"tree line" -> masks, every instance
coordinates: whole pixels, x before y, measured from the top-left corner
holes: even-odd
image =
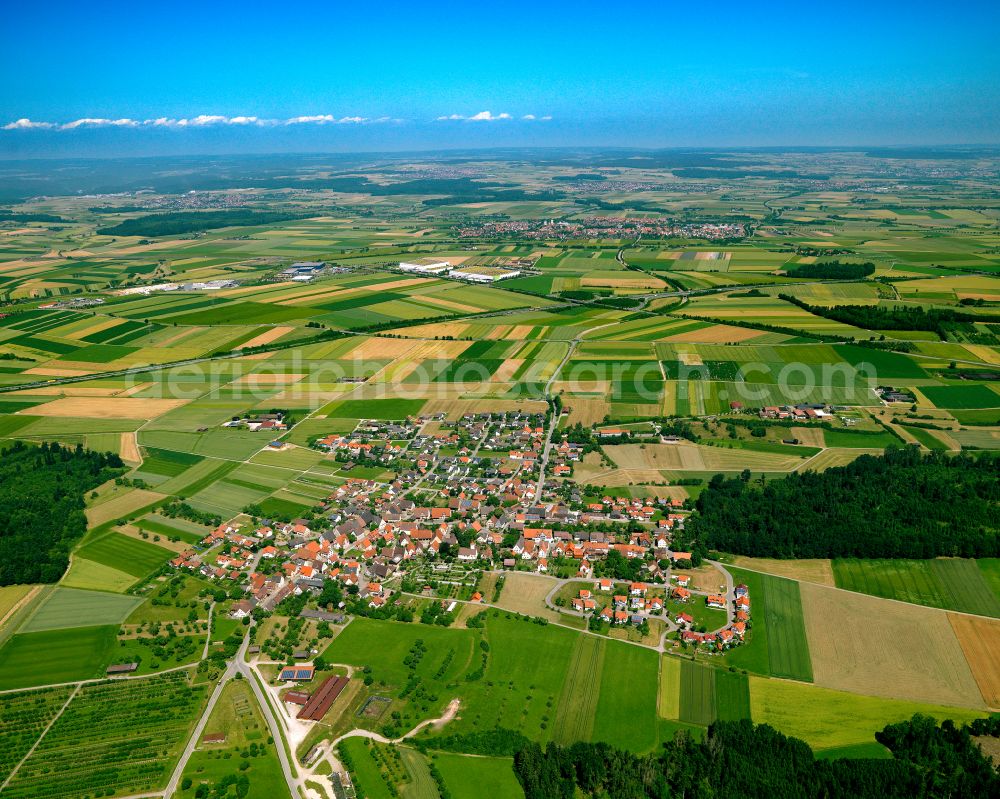
[[[231,226],[252,226],[270,224],[304,218],[303,214],[269,211],[257,211],[246,209],[234,209],[221,211],[174,212],[155,214],[124,220],[113,226],[97,229],[97,235],[124,236],[150,236],[154,237],[175,235]]]
[[[710,549],[758,557],[793,558],[863,557],[868,558],[1000,557],[1000,456],[991,453],[949,455],[934,452],[921,455],[918,446],[889,447],[882,456],[863,455],[850,464],[820,472],[805,471],[759,485],[748,472],[734,478],[715,475],[695,503],[697,511],[677,537],[676,548],[695,552],[704,558]]]
[[[877,267],[871,262],[859,263],[846,263],[835,260],[808,264],[798,264],[788,270],[789,276],[800,278],[822,280],[861,280],[875,273]]]
[[[780,293],[779,298],[795,305],[812,314],[867,330],[890,330],[903,331],[916,330],[932,332],[944,339],[951,324],[973,322],[1000,322],[1000,315],[975,315],[948,309],[935,308],[925,309],[920,306],[851,305],[823,306],[811,305],[791,295]]]
[[[550,742],[544,749],[532,741],[514,756],[514,770],[527,799],[574,799],[581,797],[616,799],[743,799],[748,796],[781,799],[933,799],[940,797],[986,798],[1000,796],[1000,777],[972,739],[968,728],[957,728],[949,720],[938,726],[933,719],[916,715],[909,721],[887,727],[875,737],[892,752],[892,759],[851,759],[817,760],[806,742],[783,735],[767,725],[755,725],[748,720],[717,722],[709,728],[704,741],[697,741],[686,732],[679,732],[659,755],[638,756],[604,743],[577,743],[565,748]]]
[[[16,441],[0,453],[0,585],[57,582],[68,567],[68,553],[87,528],[84,506],[85,494],[120,473],[123,463],[117,454],[93,452],[82,447],[68,448],[56,443],[33,446]]]

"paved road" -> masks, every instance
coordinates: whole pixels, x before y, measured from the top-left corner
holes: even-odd
[[[560,422],[560,415],[555,412],[553,407],[552,418],[547,432],[539,467],[539,475],[534,494],[534,503],[540,501],[545,480],[545,474],[550,453],[553,435]],[[573,353],[578,343],[578,339],[574,339],[568,348],[566,354],[549,379],[545,387],[544,395],[547,400],[551,399],[550,391],[553,383]]]
[[[245,659],[250,640],[249,627],[239,649],[234,657],[227,663],[227,667],[212,693],[204,710],[173,772],[163,795],[167,799],[174,795],[189,760],[201,739],[208,721],[225,687],[231,679],[240,674],[251,686],[274,741],[274,745],[290,795],[295,799],[302,796],[297,776],[286,752],[282,730],[252,669]]]
[[[255,695],[272,737],[287,787],[292,799],[299,799],[303,794],[295,765],[290,761],[285,746],[285,738],[280,722],[275,716],[271,705],[252,667],[245,661],[243,657],[239,656],[236,661],[236,667],[249,683]]]
[[[237,661],[242,660],[249,643],[249,629],[235,657],[228,662],[226,669],[210,696],[205,708],[192,733],[173,772],[163,795],[168,799],[173,796],[176,791],[184,770],[190,758],[201,739],[208,721],[225,687],[237,672]]]

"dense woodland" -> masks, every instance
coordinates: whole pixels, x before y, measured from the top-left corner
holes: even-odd
[[[677,549],[691,549],[703,558],[710,549],[758,557],[801,558],[867,557],[871,558],[1000,557],[1000,456],[990,453],[951,456],[938,453],[922,454],[914,447],[887,449],[884,456],[863,455],[848,465],[820,472],[795,473],[762,486],[747,473],[735,478],[714,477],[695,503],[697,511],[679,538]]]
[[[86,530],[86,519],[83,511],[85,495],[102,483],[118,475],[123,464],[118,455],[63,447],[56,443],[33,447],[17,441],[0,454],[0,585],[56,582],[67,569],[69,550]]]
[[[573,799],[580,796],[614,799],[669,799],[748,799],[755,796],[773,799],[932,799],[938,797],[990,798],[1000,795],[1000,777],[972,739],[968,728],[956,728],[950,721],[937,726],[934,720],[916,715],[910,721],[887,727],[875,737],[894,754],[892,759],[861,759],[817,760],[806,743],[783,735],[767,725],[753,725],[750,721],[718,722],[711,726],[703,743],[681,732],[658,755],[637,756],[602,743],[578,743],[566,748],[550,743],[545,749],[533,742],[514,755],[514,769],[528,799]]]
[[[859,263],[845,263],[838,261],[829,261],[807,264],[797,264],[787,272],[793,277],[820,280],[861,280],[875,273],[875,266],[872,262]]]
[[[125,236],[147,236],[151,237],[176,235],[232,226],[249,226],[270,224],[302,218],[300,214],[256,211],[245,209],[235,209],[222,211],[207,211],[175,212],[155,214],[124,220],[113,226],[96,230],[98,235]]]

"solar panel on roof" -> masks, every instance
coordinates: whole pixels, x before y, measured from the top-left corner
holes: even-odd
[[[297,677],[301,679],[306,679],[312,677],[312,669],[301,669],[296,672]]]

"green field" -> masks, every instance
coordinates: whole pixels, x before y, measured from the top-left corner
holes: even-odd
[[[61,683],[100,677],[115,656],[117,625],[80,627],[14,634],[0,649],[0,690]]]
[[[56,588],[32,614],[21,628],[21,632],[31,632],[87,626],[119,624],[143,601],[141,598],[117,594],[82,590],[60,586]]]
[[[479,799],[484,796],[484,789],[488,790],[488,795],[493,799],[523,799],[524,794],[514,773],[512,760],[508,758],[480,757],[469,757],[455,754],[439,753],[434,758],[434,762],[444,781],[451,796],[455,799]]]
[[[372,754],[373,746],[369,741],[363,738],[353,737],[341,742],[340,747],[349,755],[351,777],[359,796],[363,795],[369,799],[394,799],[393,788],[381,774],[378,763]]]
[[[594,636],[579,635],[574,646],[566,681],[563,687],[556,710],[553,737],[556,742],[565,745],[582,740],[590,740],[595,726],[595,715],[602,690],[602,677],[607,641]]]
[[[593,740],[606,742],[640,753],[652,751],[657,745],[657,654],[644,648],[613,641],[608,641],[593,728]],[[578,694],[578,701],[587,702],[586,698]]]
[[[749,681],[746,675],[735,671],[715,670],[715,685],[717,716],[718,720],[735,720],[751,718],[751,707]]]
[[[89,590],[106,591],[123,593],[137,582],[137,578],[133,575],[93,561],[76,556],[72,561],[70,568],[60,583],[65,587]]]
[[[989,387],[985,385],[961,385],[957,386],[924,386],[919,390],[939,408],[973,409],[996,408],[1000,407],[1000,395]]]
[[[839,559],[832,562],[837,587],[885,598],[950,610],[1000,618],[1000,596],[990,584],[977,561],[960,559],[908,560],[853,560]]]
[[[75,556],[101,564],[131,575],[137,578],[143,578],[162,566],[173,557],[173,553],[166,548],[118,533],[112,532],[85,545],[75,552]]]
[[[812,669],[798,583],[790,580],[763,574],[763,610],[766,617],[769,669],[772,676],[808,681],[812,681]],[[760,613],[760,607],[753,607],[755,619]]]
[[[750,677],[750,694],[753,722],[771,724],[784,734],[800,738],[819,750],[872,743],[875,733],[889,724],[909,719],[917,712],[940,719],[951,718],[958,723],[984,715],[974,711],[865,696],[822,688],[794,682]]]
[[[715,669],[686,660],[681,662],[680,683],[680,697],[679,720],[685,722],[705,726],[711,724],[717,718],[716,684]]]

